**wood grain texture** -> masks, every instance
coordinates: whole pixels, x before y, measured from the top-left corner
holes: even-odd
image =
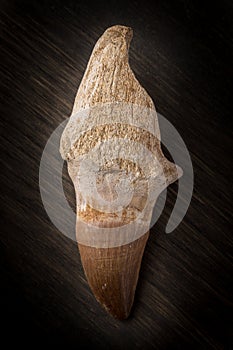
[[[232,345],[232,292],[231,288],[232,272],[232,240],[230,183],[232,171],[231,153],[232,141],[231,123],[232,41],[232,5],[230,1],[207,2],[181,1],[158,1],[154,4],[147,2],[131,2],[124,6],[118,1],[100,2],[92,5],[85,1],[43,1],[9,0],[0,3],[1,43],[0,59],[1,63],[0,93],[1,109],[1,185],[1,213],[1,268],[2,288],[1,309],[4,322],[3,336],[10,344],[16,337],[19,344],[31,345],[28,334],[32,334],[36,344],[90,345],[105,349],[111,348],[176,349],[230,349]],[[190,152],[194,166],[195,186],[191,205],[183,221],[173,233],[166,235],[164,230],[176,197],[177,185],[172,185],[169,191],[165,210],[152,230],[142,262],[141,277],[135,299],[136,305],[129,320],[124,322],[114,320],[101,309],[93,297],[84,276],[75,242],[68,240],[55,229],[43,209],[38,186],[39,164],[43,149],[50,134],[71,112],[76,92],[95,42],[106,28],[118,22],[134,28],[134,38],[131,45],[130,64],[136,76],[152,97],[158,109],[177,129],[182,136]],[[64,169],[64,186],[68,200],[74,208],[74,193],[66,169]]]

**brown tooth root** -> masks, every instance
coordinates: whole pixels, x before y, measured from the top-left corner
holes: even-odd
[[[155,191],[154,201],[161,190],[180,176],[179,168],[165,158],[160,147],[160,134],[157,118],[153,101],[135,77],[128,63],[128,50],[132,35],[132,29],[124,26],[117,25],[107,29],[97,42],[91,56],[85,73],[77,93],[71,117],[62,135],[60,149],[62,157],[68,161],[68,170],[75,187],[77,207],[77,219],[76,234],[83,267],[89,284],[96,298],[108,312],[117,318],[124,319],[128,317],[133,303],[142,257],[149,233],[149,223],[152,216],[150,190]],[[134,223],[139,213],[143,213],[144,217],[140,221],[140,225]],[[129,196],[132,200],[126,205],[121,206]],[[98,171],[92,169],[93,163],[98,164]],[[144,148],[149,150],[148,156],[144,156]],[[92,192],[93,186],[94,180],[96,192]],[[130,185],[127,178],[132,180]]]

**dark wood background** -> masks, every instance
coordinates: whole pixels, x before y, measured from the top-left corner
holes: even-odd
[[[9,0],[0,2],[1,42],[1,73],[0,77],[1,123],[1,318],[4,324],[1,328],[1,340],[6,339],[9,347],[15,339],[18,344],[33,346],[66,344],[68,348],[73,345],[80,349],[85,345],[106,349],[232,349],[232,309],[231,296],[232,266],[231,251],[232,245],[230,184],[232,165],[230,157],[232,144],[231,140],[232,68],[232,28],[233,11],[232,1],[193,1],[189,0],[167,1],[133,1],[123,4],[119,1],[97,1],[92,4],[87,1],[44,1]],[[161,217],[152,230],[144,256],[133,310],[130,318],[125,322],[114,320],[100,307],[92,295],[84,276],[76,243],[61,235],[51,222],[42,205],[38,185],[39,165],[42,152],[48,138],[54,129],[70,115],[76,92],[95,42],[107,27],[116,24],[130,25],[135,31],[130,51],[130,64],[140,82],[154,99],[157,108],[176,128],[182,136],[190,152],[194,168],[195,184],[192,201],[184,220],[172,234],[166,235],[164,230],[176,198],[177,184],[170,186],[166,207]],[[65,169],[64,176],[65,191],[74,206],[74,195],[71,183]]]

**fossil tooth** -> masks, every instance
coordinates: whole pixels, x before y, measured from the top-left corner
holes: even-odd
[[[160,192],[169,184],[176,180],[182,173],[180,168],[166,159],[163,154],[160,147],[160,133],[155,109],[153,101],[135,77],[128,63],[128,50],[132,35],[132,29],[121,25],[117,25],[107,29],[96,43],[77,93],[71,117],[62,135],[60,149],[62,157],[67,160],[69,173],[75,188],[77,213],[76,234],[83,267],[89,284],[96,298],[108,312],[117,318],[124,319],[128,317],[132,306],[144,249],[148,238],[151,218],[154,204]]]

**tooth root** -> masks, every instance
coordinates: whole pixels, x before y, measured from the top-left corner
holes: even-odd
[[[98,248],[86,246],[79,244],[79,249],[84,270],[90,287],[96,298],[105,309],[114,317],[122,320],[128,317],[133,304],[134,296],[139,274],[143,253],[149,235],[149,231],[137,240],[129,244],[123,246],[112,248]]]

